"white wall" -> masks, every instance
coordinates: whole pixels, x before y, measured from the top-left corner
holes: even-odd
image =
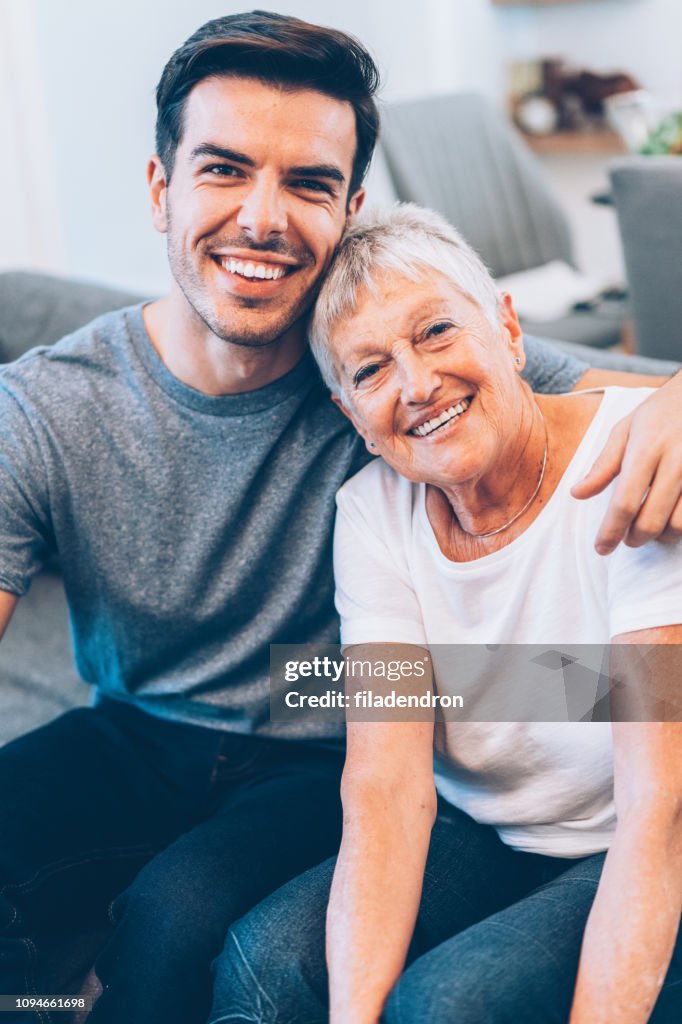
[[[58,269],[64,262],[56,186],[51,172],[52,158],[44,100],[45,90],[35,45],[35,27],[30,6],[18,0],[0,0],[0,264],[23,264],[45,270]]]
[[[604,70],[626,70],[631,72],[645,88],[662,95],[682,99],[682,0],[602,0],[583,4],[572,10],[567,5],[536,10],[538,42],[541,52],[560,53],[578,64]]]
[[[560,4],[543,7],[506,7],[497,9],[496,20],[502,36],[504,49],[509,57],[523,59],[545,56],[561,56],[581,67],[590,67],[596,70],[627,70],[637,77],[645,88],[663,95],[682,97],[682,60],[680,56],[680,45],[682,37],[682,3],[678,0],[594,0],[578,4]]]

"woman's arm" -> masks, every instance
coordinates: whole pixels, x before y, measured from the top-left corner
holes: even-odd
[[[433,724],[429,722],[349,722],[347,756],[342,785],[344,833],[332,887],[327,920],[327,957],[330,980],[330,1024],[376,1024],[389,994],[403,969],[417,914],[430,835],[436,812],[436,799],[433,775]],[[369,648],[355,648],[352,652],[366,658]]]
[[[682,722],[623,721],[614,723],[614,784],[618,823],[584,936],[570,1024],[646,1024],[667,972],[682,914]],[[647,704],[659,709],[675,707],[678,701],[666,702],[666,686],[671,686],[673,699],[681,678],[679,647],[648,647],[645,657],[634,651],[627,662],[628,681],[641,689],[634,700],[644,712]],[[622,635],[614,639],[614,644],[682,645],[682,627],[676,626]],[[613,649],[622,666],[627,649]]]

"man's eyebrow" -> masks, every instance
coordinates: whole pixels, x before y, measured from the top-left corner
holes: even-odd
[[[255,161],[249,157],[242,153],[208,143],[204,143],[195,147],[191,153],[191,160],[208,156],[223,159],[242,164],[251,167],[255,167]]]
[[[191,152],[190,159],[194,160],[200,157],[212,157],[227,160],[254,168],[255,163],[253,159],[242,153],[209,143],[202,143],[194,148]],[[346,179],[343,173],[337,166],[329,164],[314,165],[299,166],[291,167],[288,173],[303,177],[320,178],[326,178],[343,185]]]
[[[340,184],[344,184],[346,179],[341,170],[336,165],[332,165],[320,164],[322,165],[298,166],[290,168],[289,173],[295,175],[302,177],[317,178],[325,178],[330,179]]]

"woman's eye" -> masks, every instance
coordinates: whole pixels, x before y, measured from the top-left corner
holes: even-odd
[[[425,337],[428,338],[437,337],[448,331],[448,330],[454,326],[451,321],[440,321],[429,326],[425,332]]]
[[[356,387],[364,381],[374,375],[379,369],[378,364],[370,364],[358,370],[353,379],[353,382]]]

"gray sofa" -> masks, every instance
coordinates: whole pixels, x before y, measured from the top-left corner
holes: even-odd
[[[90,690],[78,677],[71,654],[67,609],[58,564],[54,561],[35,579],[28,593],[18,604],[7,632],[0,644],[0,745],[12,738],[50,720],[71,707],[89,702]],[[9,362],[37,345],[49,345],[104,312],[140,301],[140,296],[92,285],[34,273],[11,272],[0,274],[0,363]]]
[[[78,678],[71,658],[67,612],[57,562],[48,566],[34,581],[29,593],[19,603],[0,648],[0,744],[54,718],[69,707],[89,702],[90,690]],[[50,344],[104,312],[139,301],[138,296],[98,286],[31,273],[13,272],[0,274],[0,363],[11,361],[34,346]],[[665,374],[675,368],[675,364],[652,362],[564,344],[594,365]]]

